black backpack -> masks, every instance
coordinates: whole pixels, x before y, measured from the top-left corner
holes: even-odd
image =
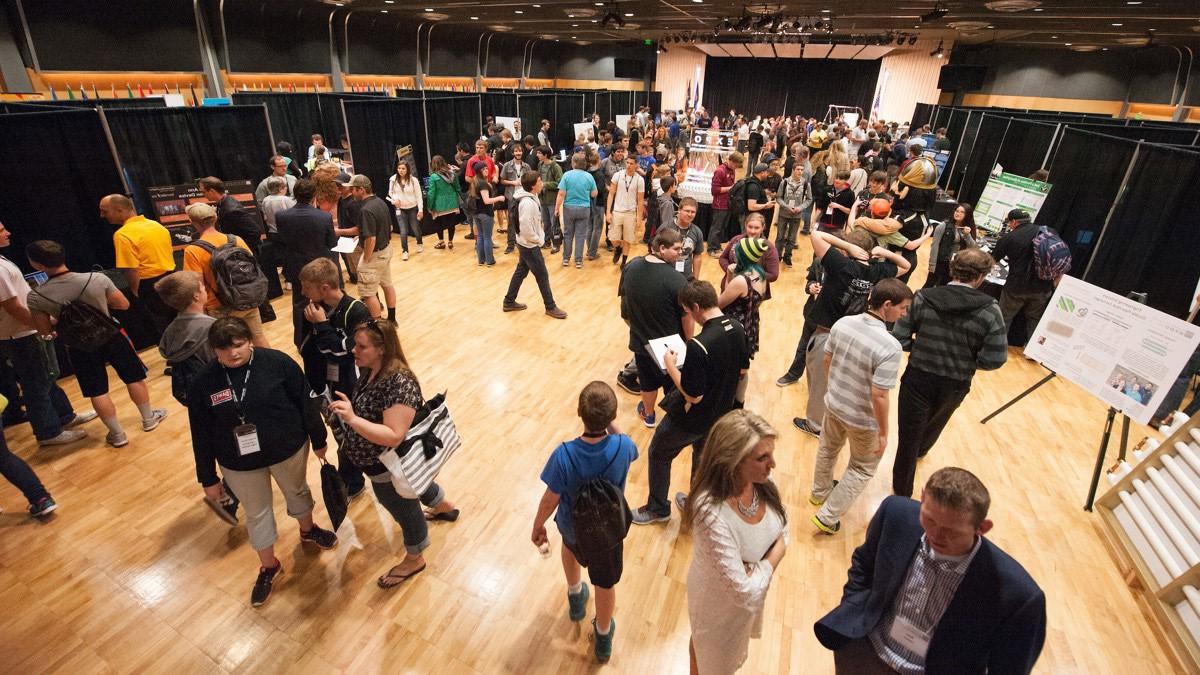
[[[575,551],[582,564],[598,560],[623,542],[631,526],[632,516],[622,490],[603,477],[618,457],[625,453],[619,439],[619,445],[611,460],[599,474],[583,483],[576,494],[571,512],[576,541]],[[575,466],[567,452],[568,460]]]
[[[95,352],[107,345],[120,332],[120,324],[103,311],[82,300],[82,296],[95,273],[90,273],[88,278],[76,299],[61,304],[56,326],[58,336],[66,346],[86,352]],[[45,297],[36,288],[33,292]]]
[[[268,283],[256,260],[251,252],[236,245],[236,237],[226,234],[227,241],[219,247],[201,239],[191,242],[210,253],[210,265],[214,278],[216,296],[224,306],[240,311],[258,307],[267,299]]]
[[[827,208],[832,200],[833,192],[832,186],[828,183],[828,175],[824,169],[819,169],[814,172],[810,181],[811,191],[815,206],[822,211]]]
[[[738,217],[747,212],[746,205],[746,183],[747,179],[738,179],[729,191],[729,204],[728,211],[731,220]]]
[[[192,355],[178,362],[168,362],[171,368],[171,379],[172,395],[183,407],[188,407],[188,392],[195,379],[210,363],[193,353]]]

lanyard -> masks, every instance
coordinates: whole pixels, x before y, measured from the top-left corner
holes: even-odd
[[[637,178],[636,174],[633,176],[629,176],[626,174],[624,182],[624,189],[626,193],[631,192],[632,181]]]
[[[234,387],[230,378],[228,368],[222,367],[222,371],[230,390],[230,394],[239,418],[242,424],[245,424],[245,418],[240,404],[245,400],[248,384],[251,374],[250,366],[252,365],[254,353],[252,349],[250,358],[246,365],[246,371],[240,394],[234,392]]]

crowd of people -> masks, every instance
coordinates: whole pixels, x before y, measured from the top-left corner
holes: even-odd
[[[107,365],[114,366],[149,433],[167,414],[150,403],[144,366],[110,310],[138,310],[158,332],[174,395],[187,410],[198,483],[210,508],[235,525],[241,509],[258,566],[250,603],[265,604],[280,576],[273,481],[306,546],[333,549],[339,536],[317,523],[306,471],[310,450],[323,463],[333,458],[351,501],[371,486],[374,497],[403,530],[404,557],[378,577],[379,588],[393,588],[425,570],[431,521],[455,522],[461,513],[436,481],[418,494],[402,494],[383,456],[402,443],[429,403],[400,343],[392,269],[436,234],[435,250],[452,251],[457,226],[469,225],[477,265],[489,267],[516,253],[502,311],[525,310],[517,296],[532,273],[549,317],[566,319],[551,290],[545,250],[567,268],[598,260],[602,244],[622,271],[617,291],[631,356],[615,380],[637,398],[638,419],[654,432],[645,453],[616,425],[619,397],[607,382],[588,382],[578,397],[582,433],[554,448],[540,476],[545,485],[530,540],[549,555],[548,518],[558,527],[570,620],[583,621],[591,594],[582,567],[595,589],[594,652],[602,663],[613,654],[624,539],[630,526],[666,523],[676,508],[694,549],[687,582],[692,672],[734,673],[747,658],[749,640],[761,634],[765,596],[789,546],[795,522],[771,478],[779,432],[745,395],[774,281],[796,262],[806,267],[805,304],[794,361],[776,385],[807,381],[807,402],[792,426],[819,439],[806,522],[817,533],[836,536],[851,505],[874,476],[892,435],[898,439],[891,492],[875,514],[853,559],[841,603],[814,626],[819,642],[834,651],[838,672],[1029,672],[1040,653],[1046,630],[1045,596],[1021,566],[988,540],[990,494],[975,475],[955,466],[934,471],[914,501],[915,464],[929,453],[970,388],[973,373],[1005,364],[1011,319],[1022,312],[1032,329],[1055,285],[1037,270],[1030,217],[1014,209],[992,254],[982,251],[969,205],[960,204],[949,223],[930,222],[937,172],[922,135],[883,122],[827,123],[796,117],[709,116],[703,109],[651,113],[643,108],[623,130],[594,116],[592,134],[578,138],[563,169],[544,123],[536,140],[489,123],[481,138],[459,144],[450,160],[434,155],[425,179],[410,161],[400,160],[381,195],[369,177],[345,172],[316,135],[304,167],[282,142],[248,210],[213,176],[198,181],[206,199],[185,209],[194,232],[177,267],[170,234],[121,194],[104,197],[99,212],[110,224],[125,293],[106,274],[71,272],[61,244],[35,240],[21,253],[46,278],[32,291],[16,265],[0,257],[0,348],[22,393],[20,404],[43,446],[81,441],[85,422],[100,416],[112,447],[129,442],[108,395]],[[742,142],[713,173],[704,225],[697,199],[677,194],[688,175],[688,132],[717,126]],[[45,518],[57,505],[27,465],[0,443],[0,469],[27,495],[32,515]],[[75,413],[50,374],[53,339],[62,341],[93,412]],[[262,325],[275,318],[269,300],[291,290],[294,354],[272,347]],[[623,497],[629,468],[645,454],[649,473],[646,501],[632,510]],[[1009,280],[999,301],[980,289],[1000,258],[1009,261]],[[671,496],[671,463],[691,445],[689,486]],[[915,292],[906,284],[917,266],[916,249],[933,239],[924,288]],[[718,259],[720,284],[700,279],[706,253]],[[891,390],[899,383],[897,429],[890,429]],[[339,237],[356,237],[353,253],[333,253]],[[850,462],[837,479],[833,468],[847,445]],[[801,235],[811,241],[812,260],[799,260]]]

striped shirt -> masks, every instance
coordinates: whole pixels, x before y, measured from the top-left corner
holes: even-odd
[[[873,430],[877,428],[871,396],[872,387],[889,390],[895,387],[902,354],[900,343],[888,332],[884,322],[866,312],[841,318],[833,326],[825,346],[825,352],[832,356],[825,399],[826,408],[849,427]]]
[[[992,370],[1004,365],[1007,357],[1007,332],[998,304],[987,294],[959,282],[952,282],[945,286],[923,289],[917,293],[907,314],[896,322],[892,332],[905,350],[910,350],[909,367],[950,379],[969,382],[977,369]]]
[[[868,636],[876,652],[883,661],[902,675],[919,675],[925,673],[925,658],[905,648],[889,636],[896,618],[901,617],[931,638],[963,579],[982,543],[982,538],[977,536],[974,547],[965,555],[952,557],[938,554],[931,549],[923,534],[921,543],[895,600],[884,618]]]

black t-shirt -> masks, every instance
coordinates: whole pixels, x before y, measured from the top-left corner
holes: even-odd
[[[1023,225],[1002,236],[993,251],[993,257],[998,262],[1007,258],[1009,265],[1009,273],[1004,287],[1009,291],[1015,293],[1048,293],[1054,290],[1053,282],[1039,279],[1033,266],[1034,260],[1033,240],[1038,232],[1038,226],[1032,222]]]
[[[831,247],[820,261],[824,277],[821,290],[812,308],[811,319],[819,326],[831,328],[836,321],[844,316],[860,313],[866,310],[866,302],[872,287],[881,279],[897,277],[897,267],[890,261],[872,259],[868,265],[851,259],[839,250]]]
[[[686,278],[671,265],[661,262],[650,262],[644,257],[638,257],[628,263],[623,272],[619,293],[622,297],[621,316],[629,322],[630,330],[629,350],[642,354],[649,340],[676,334],[682,335],[682,311],[678,299],[679,290],[686,284]]]
[[[821,221],[823,226],[827,229],[840,230],[845,227],[849,214],[838,209],[828,206],[822,216]],[[855,196],[852,190],[847,188],[834,192],[831,204],[840,204],[848,209],[852,207],[855,201]]]
[[[744,329],[738,321],[727,315],[721,315],[707,321],[698,335],[688,342],[686,357],[681,370],[681,389],[692,397],[703,397],[700,401],[686,410],[680,422],[682,427],[693,432],[707,431],[722,415],[732,409],[741,371],[749,367],[750,362]]]
[[[391,225],[390,206],[374,194],[361,201],[361,216],[360,238],[375,237],[374,250],[379,251],[386,249],[390,243]]]

